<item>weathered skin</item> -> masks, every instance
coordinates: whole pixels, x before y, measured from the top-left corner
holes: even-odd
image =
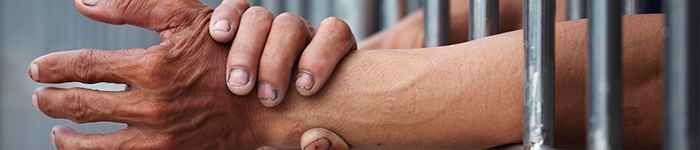
[[[167,5],[151,1],[163,8],[177,9],[180,14],[162,17],[170,19],[166,24],[154,24],[152,20],[121,20],[125,22],[160,31],[164,42],[151,48],[116,51],[84,50],[50,54],[34,61],[30,67],[31,78],[41,83],[56,83],[74,81],[90,83],[99,82],[128,83],[129,90],[121,92],[103,92],[80,89],[40,89],[35,92],[37,107],[51,117],[72,119],[77,122],[111,121],[128,123],[129,127],[116,133],[100,134],[83,134],[61,126],[54,129],[54,138],[59,149],[251,149],[265,145],[283,148],[297,148],[304,130],[319,127],[330,129],[341,135],[355,149],[478,149],[519,142],[521,135],[523,49],[521,32],[517,31],[453,46],[425,49],[355,51],[344,60],[336,74],[317,95],[309,97],[300,96],[295,92],[288,92],[288,99],[275,108],[260,106],[255,96],[242,97],[231,94],[225,84],[225,66],[228,47],[219,44],[209,37],[208,24],[211,10],[198,2],[166,1]],[[660,51],[663,47],[662,19],[660,15],[625,17],[625,78],[625,140],[631,148],[652,148],[659,143],[661,94],[661,82]],[[582,145],[584,141],[585,75],[586,53],[585,22],[563,22],[557,25],[557,140],[564,147]],[[110,17],[87,13],[91,18]]]

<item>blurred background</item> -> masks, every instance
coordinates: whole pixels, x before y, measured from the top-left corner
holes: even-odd
[[[112,131],[124,127],[124,124],[104,123],[95,123],[80,125],[73,124],[65,120],[51,119],[41,113],[31,105],[31,94],[34,89],[44,85],[37,84],[31,81],[27,74],[27,66],[36,57],[57,51],[84,48],[114,49],[136,47],[147,47],[158,42],[158,38],[154,33],[130,26],[116,26],[92,21],[80,15],[73,7],[72,1],[62,0],[1,0],[0,6],[0,150],[33,150],[54,149],[50,140],[50,132],[52,125],[66,125],[77,128],[83,131],[100,132]],[[347,20],[359,40],[397,22],[403,16],[413,10],[419,9],[421,5],[419,0],[254,0],[250,2],[255,5],[262,5],[278,13],[286,11],[303,16],[316,25],[324,18],[328,16],[337,16]],[[107,90],[116,90],[123,89],[124,85],[104,84],[85,85],[76,83],[68,83],[50,86],[73,87],[77,86]],[[221,0],[203,0],[212,7],[219,4]]]

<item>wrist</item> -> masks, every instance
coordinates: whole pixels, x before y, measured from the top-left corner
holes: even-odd
[[[251,102],[247,104],[246,111],[248,119],[249,131],[251,135],[251,138],[256,145],[261,146],[271,146],[279,148],[299,148],[300,137],[305,129],[305,127],[301,121],[287,119],[282,115],[287,109],[281,105],[274,108],[269,108],[262,106],[256,99],[244,100]]]

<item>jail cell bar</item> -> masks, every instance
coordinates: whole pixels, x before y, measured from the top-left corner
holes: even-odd
[[[404,0],[382,0],[381,3],[381,28],[384,29],[388,28],[396,24],[406,15],[408,10],[407,6],[407,2]]]
[[[640,10],[639,3],[640,5],[640,0],[624,0],[623,7],[625,8],[622,10],[624,13],[624,15],[630,15],[637,14],[641,12]]]
[[[448,44],[448,40],[449,36],[448,34],[449,30],[449,0],[425,0],[424,3],[425,4],[424,9],[424,28],[425,33],[424,46],[427,47],[435,47],[444,45]]]
[[[524,117],[524,133],[523,141],[525,148],[535,150],[550,149],[554,147],[554,110],[555,102],[554,98],[555,88],[555,65],[554,42],[555,0],[524,0],[525,4],[524,13],[525,37],[525,84]]]
[[[469,31],[468,40],[472,40],[489,36],[489,35],[493,35],[498,33],[500,28],[499,7],[499,0],[469,0],[469,15],[470,15],[468,20],[469,26],[468,33]]]
[[[261,5],[269,10],[274,14],[277,15],[285,11],[285,0],[260,0]]]
[[[694,0],[666,0],[664,3],[666,14],[665,20],[667,37],[666,36],[665,67],[666,71],[665,78],[666,87],[665,96],[666,100],[665,115],[665,140],[664,148],[668,150],[695,150],[700,149],[700,42],[700,8],[700,1]]]
[[[587,11],[588,7],[587,6],[588,0],[567,0],[566,3],[566,10],[567,14],[566,16],[567,20],[572,20],[583,19],[587,17]]]
[[[589,20],[588,24],[589,30],[589,64],[590,70],[588,76],[588,112],[588,149],[595,150],[613,150],[622,149],[622,128],[621,124],[622,106],[622,81],[621,70],[622,66],[621,23],[622,14],[621,9],[621,2],[616,0],[590,0]]]

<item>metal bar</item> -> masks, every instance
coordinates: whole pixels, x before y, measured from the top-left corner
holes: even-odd
[[[640,13],[640,0],[624,0],[623,7],[624,5],[624,14],[627,15],[632,15]]]
[[[361,40],[369,36],[378,30],[379,26],[378,19],[378,6],[379,1],[373,0],[336,0],[334,4],[335,6],[335,13],[339,17],[346,20],[351,28],[357,40]]]
[[[568,0],[567,3],[567,20],[572,20],[583,19],[587,17],[587,8],[588,10],[587,3],[588,3],[587,0]]]
[[[382,26],[381,28],[387,28],[392,26],[396,24],[406,15],[407,9],[407,5],[405,0],[382,0],[381,6]]]
[[[696,0],[666,0],[664,3],[666,13],[666,40],[667,48],[665,54],[665,63],[666,73],[665,78],[666,86],[665,141],[664,147],[668,150],[695,150],[700,149],[700,45],[698,41],[700,41],[700,23],[700,2]]]
[[[406,1],[408,9],[408,12],[412,12],[417,10],[423,8],[423,1],[425,0],[403,0]]]
[[[425,5],[424,14],[424,27],[425,32],[424,47],[435,47],[444,45],[448,44],[448,40],[449,36],[448,34],[449,30],[449,0],[424,0]]]
[[[285,11],[285,0],[261,0],[261,2],[262,6],[266,8],[272,12],[272,13],[276,15],[281,13]]]
[[[470,0],[469,2],[470,10],[470,15],[468,23],[469,23],[469,34],[468,39],[472,40],[493,35],[498,33],[500,28],[499,11],[499,0]]]
[[[334,15],[334,5],[332,0],[310,0],[310,5],[311,9],[309,11],[309,19],[314,26],[318,27],[321,21],[326,18]]]
[[[590,69],[588,73],[589,78],[588,97],[588,149],[595,150],[613,150],[622,149],[622,128],[621,124],[622,110],[622,81],[621,70],[622,66],[621,23],[622,16],[621,5],[621,1],[615,0],[590,0],[589,20],[588,24],[589,30],[589,63]]]
[[[252,6],[262,5],[260,4],[262,3],[261,0],[248,0],[249,4]]]
[[[286,3],[286,10],[289,12],[307,19],[310,17],[309,10],[309,0],[287,0]]]
[[[555,0],[524,0],[524,12],[525,38],[525,71],[525,81],[524,120],[524,137],[523,141],[526,149],[535,150],[550,149],[554,147],[554,143],[555,89],[555,59],[554,42]]]

